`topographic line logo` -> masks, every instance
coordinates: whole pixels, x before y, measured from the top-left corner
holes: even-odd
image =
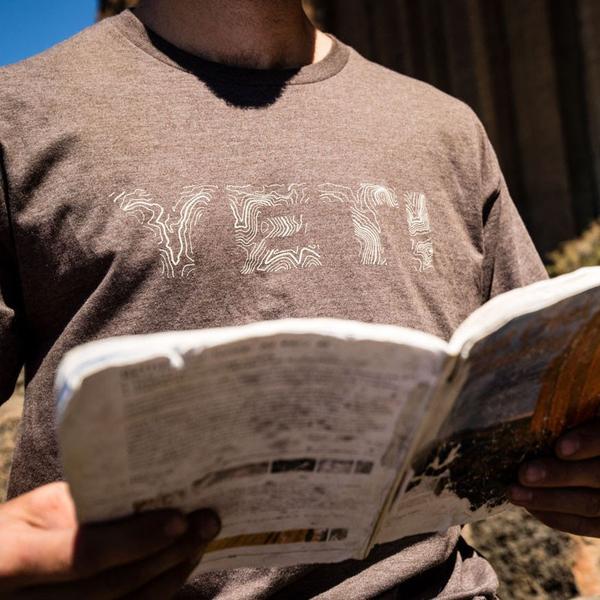
[[[167,278],[186,277],[195,270],[196,264],[193,254],[192,231],[199,223],[206,207],[212,199],[212,195],[217,188],[209,185],[191,185],[185,187],[174,207],[168,212],[159,204],[142,188],[129,193],[123,192],[113,197],[113,202],[126,213],[133,215],[141,226],[153,232],[159,238],[159,249],[162,271]]]
[[[430,237],[431,229],[426,197],[423,193],[404,193],[405,203],[408,227],[411,238],[412,259],[416,261],[415,270],[422,272],[433,269],[433,243]]]
[[[308,235],[308,229],[305,208],[312,199],[307,185],[302,183],[261,185],[226,185],[224,193],[233,217],[233,231],[236,245],[241,249],[245,258],[240,272],[245,275],[259,272],[270,273],[318,267],[324,265],[319,244],[309,238],[305,244],[292,246],[292,239]],[[184,187],[173,207],[165,210],[144,188],[109,195],[112,200],[124,213],[132,215],[142,227],[151,231],[158,242],[162,275],[168,278],[187,277],[197,268],[193,245],[193,234],[217,190],[218,186],[197,184]],[[332,183],[318,185],[317,192],[320,201],[345,205],[350,213],[354,236],[358,243],[358,256],[362,265],[373,266],[384,266],[389,263],[385,253],[383,230],[380,221],[382,210],[386,208],[399,209],[399,202],[394,190],[381,184],[363,183],[354,188]],[[423,193],[411,192],[403,195],[411,246],[410,255],[416,271],[423,272],[433,269],[434,252],[426,197]]]
[[[257,188],[252,186],[226,186],[230,205],[235,220],[234,225],[236,243],[244,251],[246,258],[242,273],[286,271],[295,268],[306,268],[322,266],[321,257],[316,244],[312,243],[302,247],[282,249],[278,248],[268,248],[267,240],[284,239],[307,230],[303,215],[291,215],[264,217],[262,213],[264,209],[281,206],[290,207],[297,207],[307,204],[308,198],[305,184],[291,184],[287,186],[281,185],[269,185]]]
[[[351,188],[335,184],[322,184],[320,188],[320,198],[332,202],[350,203],[355,234],[359,241],[360,249],[361,264],[368,265],[387,265],[381,238],[382,230],[377,215],[377,209],[382,206],[387,206],[391,208],[398,208],[398,201],[393,190],[382,185],[368,184],[361,184],[356,194]]]

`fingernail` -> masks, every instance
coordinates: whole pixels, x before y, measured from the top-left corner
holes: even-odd
[[[167,536],[171,538],[176,538],[182,536],[186,532],[188,528],[188,523],[183,517],[179,516],[173,518],[169,520],[165,526],[164,531]]]
[[[526,467],[524,476],[525,480],[531,483],[535,483],[543,480],[546,476],[546,469],[542,464],[538,463],[532,463]]]
[[[519,502],[527,502],[532,500],[533,494],[531,491],[521,487],[516,486],[512,486],[509,490],[509,496],[512,501]]]
[[[559,451],[562,456],[572,456],[579,450],[580,446],[580,441],[579,436],[575,435],[570,435],[562,439],[559,443]]]

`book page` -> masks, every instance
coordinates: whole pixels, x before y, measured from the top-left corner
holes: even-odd
[[[144,337],[137,346],[130,337],[119,352],[117,340],[109,341],[110,353],[98,345],[96,358],[88,346],[81,355],[81,363],[72,356],[59,377],[59,438],[64,469],[82,522],[105,520],[145,510],[173,506],[186,511],[212,507],[221,517],[223,528],[203,560],[199,571],[247,566],[283,566],[303,563],[328,562],[361,557],[388,489],[405,458],[420,420],[429,407],[431,392],[448,358],[442,341],[423,337],[420,345],[365,339],[364,331],[337,329],[337,335],[321,335],[280,325],[254,338],[243,327],[223,345],[198,331],[196,342],[182,340],[180,334]],[[160,339],[162,354],[156,355],[156,339]]]
[[[419,451],[413,463],[413,476],[406,484],[406,490],[393,507],[380,536],[380,542],[422,532],[444,530],[450,526],[484,518],[506,507],[505,489],[516,480],[518,466],[525,459],[552,452],[552,444],[562,431],[593,417],[600,407],[600,287],[588,287],[586,291],[551,304],[546,300],[545,308],[513,318],[493,332],[473,342],[459,374],[460,386],[453,408],[435,440]],[[555,282],[560,292],[560,281]]]

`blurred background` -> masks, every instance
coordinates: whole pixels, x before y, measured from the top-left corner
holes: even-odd
[[[306,10],[317,25],[340,38],[368,58],[407,75],[421,79],[468,103],[481,118],[495,147],[512,194],[539,251],[554,276],[585,265],[600,264],[600,40],[600,0],[305,0]],[[541,526],[522,511],[513,511],[465,529],[467,539],[492,561],[502,582],[502,597],[510,599],[600,597],[600,545],[597,541],[560,534]],[[107,17],[137,3],[133,0],[0,0],[0,65],[16,62],[67,38],[100,18]],[[15,400],[0,409],[0,489],[8,469],[11,448],[20,413],[19,392]]]

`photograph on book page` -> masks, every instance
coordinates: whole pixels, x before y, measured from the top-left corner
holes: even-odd
[[[516,481],[518,466],[524,460],[552,452],[552,444],[561,432],[593,417],[600,407],[600,288],[596,287],[537,311],[514,319],[474,344],[463,367],[463,381],[452,410],[434,442],[418,452],[413,463],[414,475],[397,499],[381,532],[380,542],[423,532],[444,530],[450,526],[483,518],[506,507],[505,488]]]

